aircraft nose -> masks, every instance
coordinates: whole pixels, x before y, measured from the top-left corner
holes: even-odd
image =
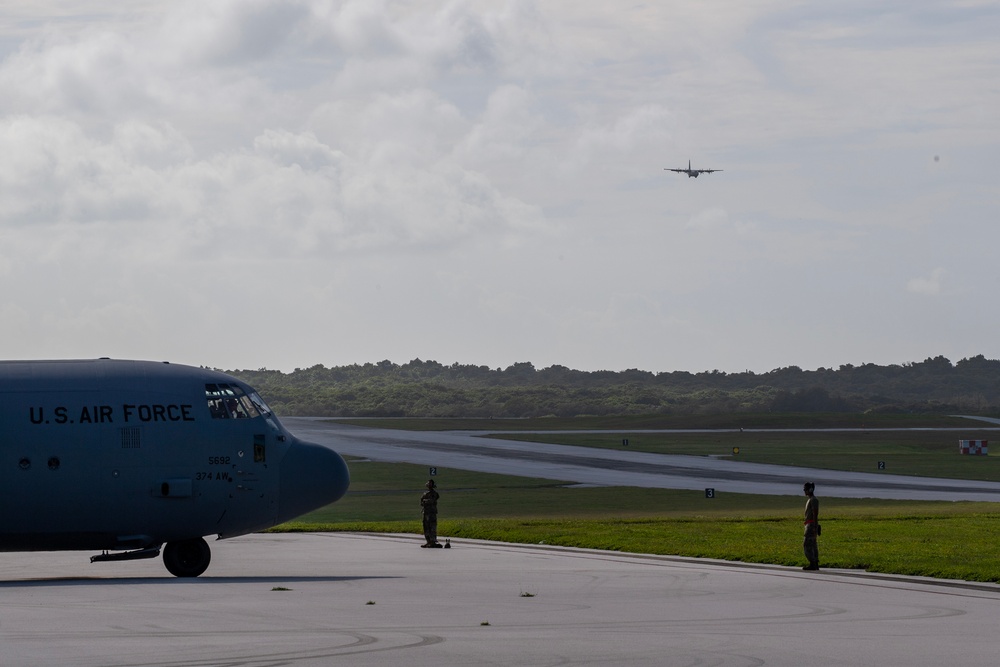
[[[342,497],[347,491],[350,480],[348,467],[341,456],[329,448],[295,439],[280,462],[279,485],[278,523],[287,521],[308,512],[334,502]]]

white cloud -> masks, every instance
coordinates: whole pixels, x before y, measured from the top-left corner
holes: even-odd
[[[91,139],[75,124],[61,120],[18,117],[0,125],[0,150],[9,159],[0,161],[0,174],[11,194],[0,202],[0,218],[8,225],[95,225],[93,235],[109,234],[108,243],[126,252],[168,258],[189,254],[254,257],[336,255],[349,251],[460,244],[474,234],[498,235],[531,228],[542,221],[537,211],[500,193],[484,178],[436,156],[402,155],[392,145],[413,149],[400,139],[395,144],[385,139],[374,147],[369,162],[360,162],[320,142],[314,134],[267,129],[246,150],[197,158],[172,130],[130,123],[116,129],[107,143]]]
[[[588,157],[593,153],[603,153],[607,151],[623,152],[633,150],[638,146],[670,138],[672,119],[668,110],[659,105],[648,104],[635,109],[630,110],[608,123],[585,127],[576,142],[582,155]]]
[[[115,141],[103,142],[92,139],[75,123],[56,117],[13,116],[0,119],[0,178],[5,185],[5,196],[0,199],[0,225],[44,224],[71,220],[80,223],[124,219],[145,220],[161,200],[163,174],[154,169],[184,153],[183,142],[167,141],[162,130],[130,124],[122,127]],[[137,157],[152,160],[148,165]]]
[[[520,86],[504,85],[491,93],[479,122],[472,126],[455,149],[458,158],[464,162],[490,162],[494,160],[515,160],[524,158],[533,144],[532,133],[543,128],[541,119],[532,114],[531,106],[533,101],[530,93]]]
[[[197,358],[215,365],[283,367],[412,355],[499,365],[526,360],[583,367],[734,368],[865,362],[899,349],[892,332],[910,323],[920,355],[1000,354],[988,337],[958,340],[942,326],[948,307],[971,312],[987,288],[951,268],[913,279],[913,266],[985,265],[999,237],[991,166],[999,138],[995,122],[999,13],[992,5],[940,7],[931,2],[826,6],[775,2],[655,3],[613,7],[596,1],[219,0],[182,3],[11,3],[0,20],[0,276],[9,288],[0,311],[28,324],[4,329],[9,355],[70,356],[74,350],[141,353],[154,358],[196,357],[205,337],[188,334],[192,321],[213,332],[243,325],[257,339],[225,350],[231,359]],[[218,272],[302,326],[295,342],[254,324],[243,298],[215,298]],[[725,171],[694,180],[661,171],[688,161]],[[952,304],[891,299],[902,283],[915,295],[950,294]],[[1000,316],[982,312],[980,331],[992,330]]]
[[[917,294],[927,296],[936,296],[942,294],[943,282],[947,274],[944,269],[939,267],[932,270],[928,277],[918,277],[910,279],[907,284],[908,291]]]
[[[706,230],[717,229],[729,226],[729,217],[726,211],[721,208],[717,207],[700,211],[690,218],[686,225],[690,229],[699,229]]]

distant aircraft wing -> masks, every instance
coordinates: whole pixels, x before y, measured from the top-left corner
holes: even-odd
[[[694,170],[700,173],[707,173],[720,172],[724,170],[719,169],[700,169],[698,170]]]
[[[664,170],[667,170],[675,172],[683,173],[687,173],[688,169],[682,169],[664,168]]]

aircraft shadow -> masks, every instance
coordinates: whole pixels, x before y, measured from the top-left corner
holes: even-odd
[[[63,586],[148,585],[164,585],[193,584],[202,585],[251,583],[280,585],[310,583],[326,583],[405,578],[400,576],[273,576],[221,577],[203,576],[195,578],[178,578],[167,575],[163,577],[110,578],[96,577],[60,577],[6,581],[0,581],[0,589]]]

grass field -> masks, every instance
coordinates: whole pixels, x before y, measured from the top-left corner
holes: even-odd
[[[701,492],[620,487],[574,488],[555,481],[439,469],[440,537],[554,544],[645,553],[668,554],[793,565],[804,564],[801,544],[803,497],[717,493],[711,500]],[[956,503],[824,498],[818,488],[821,510],[820,556],[824,566],[983,581],[1000,582],[1000,555],[993,535],[1000,522],[1000,503]],[[872,471],[879,459],[887,462],[886,472],[1000,480],[999,457],[958,456],[958,434],[926,432],[826,434],[696,434],[665,438],[623,431],[631,449],[671,453],[732,456],[732,447],[738,446],[740,460]],[[343,500],[283,526],[279,530],[365,531],[421,533],[419,499],[426,478],[426,467],[351,460],[352,488]],[[619,436],[597,435],[550,435],[545,441],[621,448]],[[989,432],[962,432],[960,437],[988,439]]]

